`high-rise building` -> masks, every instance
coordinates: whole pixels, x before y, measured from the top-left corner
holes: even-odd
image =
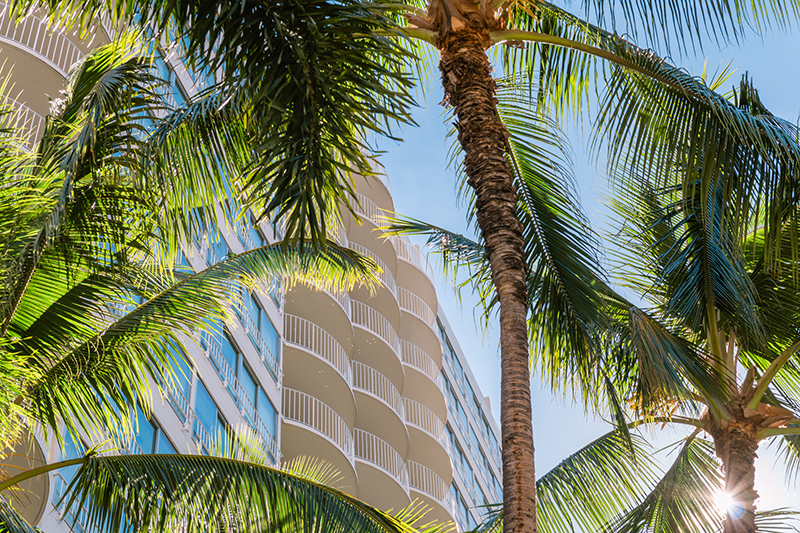
[[[361,288],[346,294],[333,294],[304,285],[285,290],[277,284],[244,295],[234,320],[218,333],[199,333],[187,342],[192,361],[163,399],[156,400],[150,421],[140,415],[137,435],[129,453],[207,453],[214,437],[223,429],[249,426],[269,451],[274,464],[302,455],[320,458],[332,464],[342,475],[337,487],[382,509],[399,509],[417,500],[430,507],[428,518],[455,522],[462,531],[475,527],[488,505],[502,500],[498,430],[444,313],[439,308],[432,270],[419,248],[402,238],[386,238],[377,230],[385,211],[395,211],[388,180],[359,180],[356,184],[361,222],[348,215],[336,236],[339,243],[372,258],[383,270],[380,287],[373,295]],[[47,96],[57,97],[70,66],[93,46],[109,41],[109,34],[99,23],[91,43],[46,27],[36,12],[14,27],[5,8],[0,13],[1,53],[18,95],[12,103],[28,128],[28,149],[40,138],[48,108]],[[211,235],[203,243],[187,243],[184,255],[188,266],[199,272],[228,255],[281,239],[280,228],[266,223],[255,225],[249,216]],[[209,84],[208,76],[189,73],[176,52],[156,55],[154,66],[168,82],[169,97],[178,103]],[[33,517],[45,531],[56,531],[62,518],[75,529],[92,530],[84,515],[56,506],[73,472],[61,471],[51,475],[43,516]],[[43,453],[49,462],[79,454],[80,443],[70,442],[63,452],[53,445]]]

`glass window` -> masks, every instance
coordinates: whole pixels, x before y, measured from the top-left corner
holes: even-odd
[[[276,361],[280,362],[280,338],[276,329],[264,311],[262,311],[263,318],[259,324],[259,330],[264,341],[272,356]]]
[[[258,393],[257,411],[259,416],[266,426],[272,437],[275,438],[277,431],[277,412],[273,405],[268,398],[263,390],[259,388]]]
[[[159,429],[157,436],[157,442],[156,446],[155,453],[162,454],[175,454],[177,453],[174,447],[163,432]]]
[[[217,261],[221,261],[225,259],[229,254],[229,249],[224,239],[221,235],[218,235],[216,240],[212,244],[211,249]]]
[[[260,388],[257,384],[256,378],[253,376],[252,372],[242,360],[241,360],[237,374],[242,390],[249,401],[250,405],[245,407],[247,408],[246,415],[252,417],[254,413],[250,412],[250,408],[254,409],[257,401],[257,392]],[[244,406],[238,406],[241,408]]]
[[[152,422],[147,419],[143,411],[137,405],[137,429],[135,437],[135,452],[147,454],[153,453],[155,442],[156,432],[156,428]]]
[[[207,432],[212,436],[216,433],[219,426],[219,412],[215,403],[202,382],[198,381],[195,405],[195,411],[197,418]]]
[[[238,357],[240,352],[238,348],[226,332],[224,332],[220,341],[220,347],[223,357],[230,367],[231,371],[235,371],[237,367]]]
[[[469,430],[470,434],[470,442],[472,449],[473,453],[477,453],[480,449],[479,441],[475,432],[471,425]]]

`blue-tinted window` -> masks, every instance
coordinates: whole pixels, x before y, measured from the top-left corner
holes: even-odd
[[[209,435],[213,437],[216,433],[220,426],[219,419],[220,415],[216,405],[202,382],[198,381],[195,405],[195,413],[199,421]]]
[[[231,370],[235,372],[237,365],[239,349],[226,333],[218,338],[221,351],[224,358],[227,362]]]
[[[137,429],[135,437],[136,451],[139,453],[151,454],[154,450],[155,446],[156,428],[151,421],[147,419],[143,411],[137,407]]]
[[[266,426],[271,435],[275,438],[277,431],[277,412],[276,410],[262,389],[259,389],[258,396],[257,409],[259,416]]]

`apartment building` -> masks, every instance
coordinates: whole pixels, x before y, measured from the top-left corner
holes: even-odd
[[[382,509],[399,509],[417,500],[430,507],[428,518],[454,522],[461,531],[472,529],[485,512],[485,505],[502,501],[498,430],[448,321],[439,308],[433,274],[425,256],[405,238],[387,238],[377,230],[386,211],[394,211],[389,181],[358,179],[359,222],[348,214],[335,237],[340,244],[372,258],[382,269],[380,288],[373,295],[361,288],[337,295],[305,285],[286,290],[277,282],[245,295],[235,311],[236,319],[217,332],[201,332],[186,341],[191,358],[178,382],[154,406],[150,420],[140,413],[138,434],[127,453],[209,453],[214,437],[224,429],[250,428],[260,439],[275,465],[299,456],[313,456],[331,463],[342,475],[337,487]],[[36,13],[15,27],[0,3],[0,54],[12,69],[11,80],[19,96],[12,102],[28,132],[24,143],[30,149],[40,137],[48,109],[47,95],[57,96],[70,66],[93,47],[109,40],[109,34],[100,23],[90,43],[79,41],[75,36],[48,30]],[[239,253],[282,238],[280,228],[244,217],[237,223],[219,229],[202,242],[188,243],[183,253],[185,265],[199,272],[232,253]],[[75,530],[92,531],[85,515],[57,504],[72,474],[69,470],[54,473],[42,491],[45,505],[37,507],[30,518],[46,531],[55,531],[66,522]],[[210,84],[210,76],[187,71],[174,47],[162,45],[153,65],[171,85],[165,89],[176,104]],[[81,443],[70,442],[63,451],[53,445],[41,453],[48,462],[80,455]]]

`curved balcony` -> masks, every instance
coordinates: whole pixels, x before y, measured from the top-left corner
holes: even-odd
[[[402,397],[393,383],[385,376],[373,368],[357,361],[353,361],[353,391],[356,397],[357,407],[356,426],[373,434],[381,436],[396,450],[404,455],[408,452],[409,438],[404,419],[404,406]]]
[[[404,339],[413,339],[416,344],[434,358],[434,362],[441,364],[441,345],[437,332],[436,315],[422,298],[413,292],[403,287],[398,287],[397,292],[400,309],[406,314],[401,324],[400,336]]]
[[[22,146],[26,150],[30,151],[43,135],[46,122],[44,117],[27,106],[9,97],[5,97],[3,101],[13,109],[11,118],[8,123],[19,132],[21,136]]]
[[[301,317],[289,314],[284,314],[284,342],[304,348],[326,362],[338,372],[348,385],[352,385],[352,373],[350,360],[344,349],[333,336],[317,325]]]
[[[398,286],[409,288],[423,300],[434,312],[434,319],[438,303],[435,286],[435,280],[431,266],[426,257],[416,245],[412,245],[407,239],[395,236],[391,240],[398,259],[398,268],[396,274],[396,279]]]
[[[77,45],[72,42],[63,34],[48,28],[47,23],[40,18],[32,14],[25,17],[19,24],[15,24],[9,13],[10,7],[6,4],[0,4],[0,41],[22,49],[54,69],[57,73],[66,78],[72,65],[83,58],[84,54]]]
[[[355,332],[355,349],[353,353],[353,360],[362,362],[375,369],[388,378],[398,390],[402,390],[404,379],[404,371],[399,355],[399,339],[396,331],[389,321],[379,312],[370,306],[354,299],[351,303],[352,309],[353,324]]]
[[[355,495],[358,491],[358,483],[354,465],[354,443],[351,430],[342,418],[330,407],[313,396],[300,391],[284,387],[283,392],[283,408],[282,449],[285,453],[287,460],[303,455],[317,457],[332,464],[342,475],[342,480],[336,486]]]
[[[410,502],[408,494],[409,485],[407,467],[403,457],[388,443],[375,435],[357,428],[353,431],[356,463],[356,469],[358,473],[359,487],[362,498],[373,506],[384,509],[404,507]]]
[[[372,200],[360,192],[355,194],[357,202],[352,204],[356,212],[364,219],[368,220],[378,228],[387,224],[389,218],[393,215],[381,208]]]
[[[402,361],[406,369],[403,395],[427,406],[442,420],[447,420],[447,409],[445,398],[444,384],[439,367],[429,355],[419,347],[401,338],[400,342]]]
[[[430,514],[426,515],[426,519],[435,519],[441,522],[453,521],[454,509],[452,496],[449,490],[449,484],[444,481],[437,473],[423,465],[414,461],[407,461],[407,465],[409,478],[409,486],[411,490],[421,494],[423,501],[431,506]]]
[[[351,426],[355,423],[356,411],[356,400],[352,390],[352,372],[349,354],[333,336],[318,325],[304,318],[289,314],[284,314],[284,387],[314,392],[316,397],[332,408]]]
[[[351,301],[352,320],[354,324],[359,326],[369,331],[385,342],[396,354],[399,353],[399,339],[394,328],[386,318],[377,311],[368,305],[357,301]]]
[[[333,294],[310,285],[304,284],[298,284],[286,291],[284,299],[284,313],[299,316],[319,326],[333,336],[340,345],[348,352],[352,349],[354,340],[353,331],[350,315],[350,298],[347,293]]]
[[[403,398],[405,408],[406,422],[409,432],[409,449],[408,458],[425,465],[435,471],[438,475],[448,479],[452,476],[452,466],[449,456],[449,445],[445,431],[445,424],[433,411],[424,405],[408,398]]]
[[[350,242],[349,247],[359,253],[372,259],[383,270],[379,275],[379,279],[388,290],[394,294],[396,293],[397,289],[395,278],[391,271],[384,261],[373,252],[367,248],[354,242]]]
[[[400,326],[401,312],[396,296],[397,288],[394,276],[389,266],[373,251],[352,241],[349,248],[373,260],[382,271],[378,276],[380,284],[372,294],[368,288],[362,286],[356,287],[351,291],[352,299],[367,303],[381,313],[396,328]]]

